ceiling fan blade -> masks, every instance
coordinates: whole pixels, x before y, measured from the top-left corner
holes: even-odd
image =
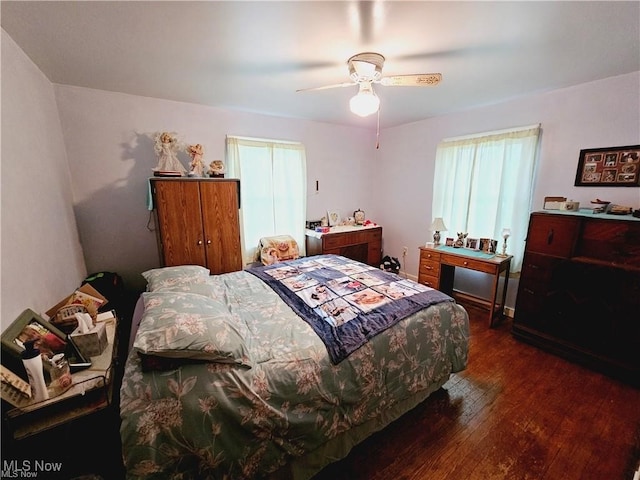
[[[384,86],[434,86],[440,83],[442,76],[440,73],[429,73],[427,74],[420,74],[398,75],[381,78],[377,83],[379,83]]]
[[[344,83],[329,85],[318,87],[309,88],[296,90],[296,92],[312,91],[323,90],[334,88],[350,87],[351,86],[357,85],[357,83],[355,82],[347,82],[349,83]]]

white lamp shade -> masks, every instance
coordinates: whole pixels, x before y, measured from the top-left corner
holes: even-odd
[[[380,100],[371,88],[361,88],[357,95],[351,98],[350,103],[350,109],[353,113],[362,117],[365,117],[378,111],[380,104]]]
[[[441,217],[435,217],[431,225],[431,231],[446,231],[447,229]]]

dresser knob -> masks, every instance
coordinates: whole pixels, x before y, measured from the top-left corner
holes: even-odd
[[[202,240],[199,240],[197,243],[197,245],[202,245],[203,244]]]
[[[462,263],[466,266],[469,264],[467,263],[469,262],[465,261]]]

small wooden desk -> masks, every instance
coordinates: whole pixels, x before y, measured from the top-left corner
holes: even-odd
[[[329,232],[321,233],[306,229],[306,255],[332,254],[341,255],[376,267],[380,267],[382,248],[382,227],[378,226],[336,226],[330,228]]]
[[[489,254],[463,248],[457,248],[440,245],[436,247],[420,247],[420,262],[418,276],[418,282],[441,291],[450,295],[453,294],[453,285],[456,266],[493,275],[492,293],[490,299],[477,299],[489,307],[489,326],[493,328],[495,318],[502,319],[506,296],[512,256],[501,257],[494,254]],[[498,289],[500,277],[504,271],[504,282],[500,302],[498,302]]]

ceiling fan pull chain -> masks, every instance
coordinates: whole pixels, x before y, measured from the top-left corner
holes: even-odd
[[[379,149],[379,145],[380,125],[380,108],[378,108],[377,114],[377,118],[376,137],[376,149]]]

